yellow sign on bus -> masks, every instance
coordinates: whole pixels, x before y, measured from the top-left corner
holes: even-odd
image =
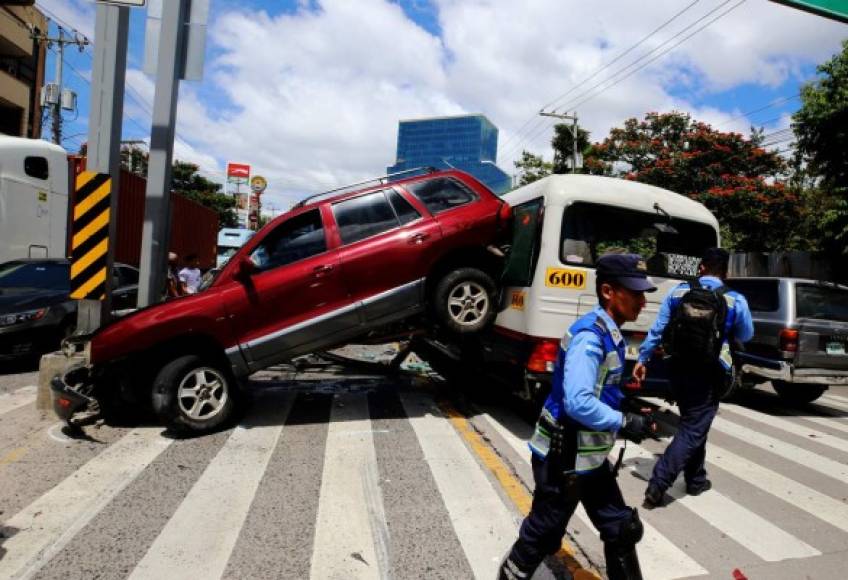
[[[586,286],[586,272],[582,270],[562,268],[546,268],[545,286],[550,287],[573,289],[584,289]]]

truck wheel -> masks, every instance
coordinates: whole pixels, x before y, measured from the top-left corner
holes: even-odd
[[[772,381],[772,385],[780,397],[785,401],[793,405],[803,405],[814,401],[820,397],[826,389],[826,386],[812,385],[802,385],[790,383],[782,381]]]
[[[436,319],[454,332],[461,334],[468,334],[480,331],[492,321],[495,315],[496,285],[488,274],[476,268],[464,267],[453,271],[444,276],[436,286],[433,297],[433,307]]]
[[[169,427],[199,434],[210,432],[224,425],[233,417],[236,405],[235,379],[217,363],[199,355],[186,355],[175,359],[165,365],[158,373],[153,384],[152,400],[154,411],[159,419]]]

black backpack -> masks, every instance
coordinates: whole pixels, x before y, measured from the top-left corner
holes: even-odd
[[[700,367],[716,362],[721,350],[724,334],[724,328],[728,310],[724,295],[728,289],[724,286],[711,290],[702,286],[699,280],[696,278],[690,282],[690,290],[683,295],[663,334],[662,344],[665,351],[675,362],[696,365]]]

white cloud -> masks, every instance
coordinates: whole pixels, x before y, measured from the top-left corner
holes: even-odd
[[[180,94],[176,156],[200,163],[213,176],[221,177],[226,160],[246,162],[269,179],[267,199],[281,208],[303,195],[381,173],[393,160],[399,119],[484,112],[501,130],[502,153],[498,164],[509,170],[522,147],[548,154],[552,123],[533,115],[545,104],[564,93],[688,5],[677,0],[586,2],[582,0],[433,0],[442,34],[436,37],[411,21],[396,3],[385,0],[301,0],[293,13],[253,12],[233,1],[213,2],[208,41],[210,50],[203,84],[181,83]],[[703,0],[605,72],[555,104],[562,110],[577,105],[581,123],[598,140],[626,118],[650,111],[682,110],[724,129],[748,133],[749,121],[739,117],[749,106],[742,102],[724,110],[703,103],[705,96],[745,85],[780,86],[788,80],[798,83],[803,68],[822,62],[839,50],[846,26],[763,0],[749,0],[653,63],[613,86],[603,79],[648,52],[681,31],[674,44],[737,1]],[[92,5],[76,0],[39,0],[67,16],[79,9],[90,19]],[[127,77],[151,104],[153,87],[150,79],[132,69]],[[785,127],[785,118],[766,130]],[[601,86],[585,95],[586,89],[599,82]],[[711,17],[694,22],[719,6]]]

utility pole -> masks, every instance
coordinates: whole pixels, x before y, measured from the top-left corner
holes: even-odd
[[[139,308],[160,302],[165,283],[171,219],[171,186],[173,151],[179,83],[186,56],[185,23],[189,13],[189,0],[174,0],[163,4],[159,49],[157,57],[157,79],[155,88],[145,207],[145,218],[143,227],[138,296]]]
[[[70,44],[77,45],[81,52],[86,45],[90,44],[88,39],[83,36],[77,35],[73,37],[65,37],[64,30],[60,25],[57,37],[51,37],[47,34],[33,34],[32,38],[40,42],[46,42],[48,48],[52,47],[53,42],[57,45],[57,50],[55,66],[55,80],[56,90],[54,95],[50,95],[51,98],[45,102],[52,107],[52,125],[53,143],[61,145],[62,117],[61,113],[62,107],[63,79],[64,50],[65,46]]]
[[[564,120],[571,120],[573,125],[569,128],[572,138],[572,173],[577,173],[578,149],[578,142],[577,123],[578,119],[576,110],[573,115],[552,113],[548,113],[543,111],[539,111],[540,116],[552,117]]]

